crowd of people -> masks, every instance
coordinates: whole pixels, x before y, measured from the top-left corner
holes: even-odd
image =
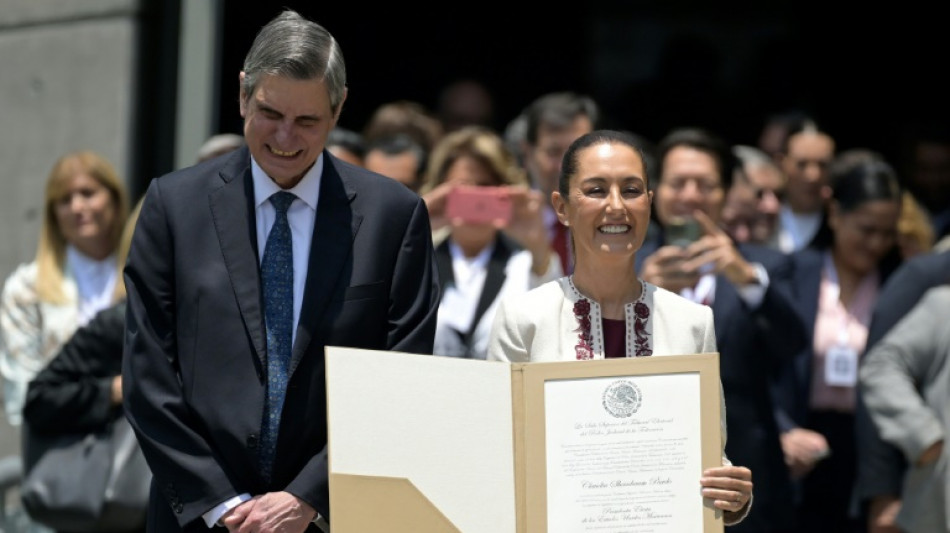
[[[0,298],[0,368],[7,419],[52,431],[97,423],[120,412],[129,417],[155,475],[147,531],[197,531],[220,524],[232,531],[330,530],[323,346],[338,345],[464,358],[527,362],[718,353],[722,391],[722,466],[702,472],[703,492],[733,532],[906,533],[950,531],[947,451],[950,335],[942,320],[950,307],[950,138],[938,129],[920,129],[892,161],[870,147],[843,147],[816,117],[801,111],[770,116],[757,139],[729,139],[687,123],[651,140],[631,130],[606,129],[598,104],[587,95],[562,90],[540,95],[502,129],[494,129],[490,91],[469,78],[446,88],[435,111],[407,99],[383,104],[359,130],[340,126],[348,86],[339,45],[324,28],[287,10],[260,31],[239,74],[244,134],[215,136],[191,166],[152,180],[130,218],[126,186],[106,159],[86,150],[56,160],[47,182],[37,256],[7,277]],[[451,205],[471,187],[489,189],[498,202],[488,220]],[[69,343],[104,325],[109,351]]]

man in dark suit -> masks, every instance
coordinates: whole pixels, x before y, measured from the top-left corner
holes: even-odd
[[[726,196],[736,165],[726,144],[708,131],[684,128],[671,131],[657,145],[658,178],[653,212],[661,229],[655,238],[644,243],[637,255],[637,271],[643,280],[712,307],[720,362],[720,373],[725,401],[728,436],[725,455],[735,464],[750,468],[755,481],[754,502],[746,519],[730,528],[737,532],[774,533],[793,530],[792,484],[784,462],[770,389],[770,379],[782,362],[793,357],[805,339],[805,327],[791,303],[789,281],[792,274],[787,256],[778,251],[751,244],[737,245],[719,225]],[[679,217],[698,223],[694,230],[675,237],[672,227]]]
[[[325,29],[288,9],[266,25],[255,38],[240,75],[240,105],[247,147],[151,181],[146,195],[125,271],[128,307],[123,376],[124,406],[154,474],[147,526],[149,532],[204,531],[218,523],[232,531],[297,532],[328,529],[329,507],[324,347],[334,345],[431,354],[439,295],[427,209],[420,198],[398,182],[343,162],[324,149],[328,134],[337,122],[346,96],[345,68],[338,43]]]

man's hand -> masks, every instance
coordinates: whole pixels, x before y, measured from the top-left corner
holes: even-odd
[[[684,248],[674,245],[668,245],[659,248],[645,259],[641,268],[640,276],[643,280],[678,294],[683,288],[693,288],[701,277],[697,269],[688,270],[684,268],[684,264],[688,257]]]
[[[868,517],[868,533],[902,533],[896,523],[896,518],[901,506],[901,501],[897,496],[877,496],[872,499],[870,503]]]
[[[316,511],[308,504],[288,492],[273,492],[258,496],[239,505],[224,515],[221,520],[230,533],[303,533],[316,515]]]
[[[734,285],[741,286],[758,282],[758,275],[756,269],[742,257],[730,236],[702,211],[696,210],[693,215],[703,228],[704,233],[702,237],[685,248],[685,252],[688,258],[682,265],[685,270],[692,271],[712,272],[726,276]]]
[[[916,466],[925,466],[937,461],[941,456],[943,449],[943,440],[941,439],[930,446],[920,454],[916,462]]]
[[[122,375],[117,375],[113,377],[111,385],[111,404],[115,406],[121,405],[123,397],[122,394]]]
[[[823,435],[812,430],[801,428],[795,428],[781,434],[780,438],[785,460],[793,479],[801,479],[813,469],[817,462],[829,453],[829,446]]]

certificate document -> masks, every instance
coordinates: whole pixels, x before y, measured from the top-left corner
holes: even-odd
[[[699,373],[664,374],[546,381],[544,385],[548,528],[549,533],[649,533],[699,531],[703,530],[702,497],[698,480],[702,471],[699,381]]]
[[[534,363],[503,363],[328,346],[327,350],[328,462],[330,477],[330,503],[335,533],[369,533],[397,531],[484,533],[723,533],[722,513],[703,500],[699,482],[703,469],[722,464],[718,354],[688,354],[674,356]]]

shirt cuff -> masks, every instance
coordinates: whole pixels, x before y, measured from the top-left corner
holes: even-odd
[[[217,523],[223,515],[240,504],[251,499],[250,493],[243,493],[227,500],[216,506],[204,514],[202,516],[208,528],[211,528],[221,524]]]
[[[765,293],[769,285],[769,278],[768,273],[764,266],[758,263],[751,263],[756,271],[757,282],[736,287],[742,299],[750,308],[755,309],[759,307],[764,299]]]

